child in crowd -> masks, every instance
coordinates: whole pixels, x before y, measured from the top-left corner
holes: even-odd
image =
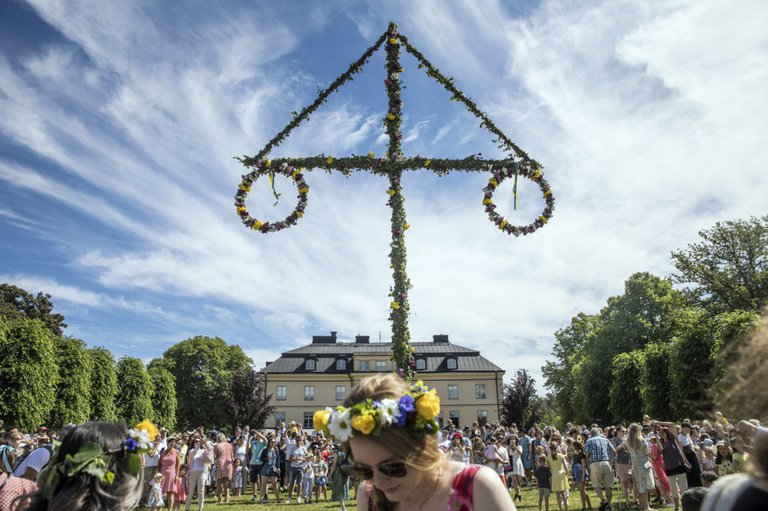
[[[328,465],[321,454],[317,454],[313,465],[313,469],[315,476],[315,502],[319,502],[320,498],[320,493],[322,492],[324,500],[328,500],[327,492],[328,476]]]
[[[535,474],[539,491],[539,511],[542,511],[542,504],[543,502],[545,511],[549,511],[549,499],[551,492],[551,471],[547,466],[547,461],[546,456],[539,456],[537,459],[537,466]]]
[[[302,470],[303,473],[301,489],[302,487],[302,497],[306,503],[311,503],[314,483],[314,463],[311,461],[306,463]],[[314,460],[314,456],[310,453],[310,460]]]
[[[732,445],[733,454],[732,456],[734,472],[742,472],[746,471],[749,454],[745,450],[744,440],[740,437],[733,438]]]
[[[717,444],[717,449],[716,464],[718,476],[721,477],[733,473],[733,454],[730,446],[721,440]]]
[[[185,464],[181,464],[178,475],[176,479],[177,489],[176,493],[177,497],[174,503],[174,510],[178,511],[181,509],[182,503],[186,502],[187,493],[186,488],[187,471],[187,467]]]
[[[235,458],[233,468],[233,473],[231,487],[232,485],[233,496],[240,496],[242,489],[244,485],[243,470],[242,460],[239,458]]]
[[[162,492],[162,485],[163,475],[158,472],[154,476],[147,484],[149,485],[150,489],[147,506],[152,510],[159,510],[163,508],[164,504]]]
[[[576,440],[572,442],[572,445],[574,453],[572,459],[572,473],[574,481],[578,487],[581,498],[582,508],[592,509],[590,498],[586,490],[586,483],[589,479],[589,473],[586,456],[583,451],[583,445],[580,441]]]
[[[714,473],[716,469],[715,462],[715,450],[713,446],[705,446],[703,449],[704,456],[701,463],[702,472],[707,473],[707,472]]]

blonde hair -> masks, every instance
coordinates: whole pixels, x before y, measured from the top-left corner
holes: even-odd
[[[407,465],[424,472],[435,471],[443,461],[443,456],[438,446],[437,435],[427,434],[416,436],[409,429],[392,426],[382,429],[378,436],[369,436],[374,439],[394,455],[402,458]],[[386,398],[397,400],[408,392],[409,386],[404,380],[393,374],[375,374],[362,379],[353,387],[343,403],[345,407],[350,407],[367,399],[379,401]],[[395,505],[388,501],[382,492],[372,485],[372,496],[377,510],[386,511],[393,509]],[[346,453],[350,454],[349,442],[344,442],[342,446]]]
[[[643,444],[643,439],[640,425],[636,423],[631,423],[629,427],[629,432],[628,437],[626,441],[628,446],[633,450],[636,451],[641,449]]]

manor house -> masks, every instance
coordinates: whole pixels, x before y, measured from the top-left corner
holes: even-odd
[[[261,380],[267,395],[272,394],[272,403],[275,407],[275,423],[294,421],[302,423],[304,428],[312,429],[313,414],[318,409],[340,405],[356,381],[374,372],[388,372],[396,370],[395,363],[391,361],[392,343],[370,342],[369,336],[356,336],[354,343],[337,341],[337,332],[331,332],[329,336],[313,336],[312,343],[284,353],[278,360],[267,363],[261,374]],[[446,335],[433,335],[433,342],[413,342],[416,371],[415,379],[422,379],[427,386],[435,388],[441,400],[441,413],[438,420],[442,427],[448,418],[458,427],[498,420],[503,399],[503,370],[482,356],[478,351],[451,343]]]

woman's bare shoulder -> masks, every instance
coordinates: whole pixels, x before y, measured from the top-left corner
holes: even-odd
[[[474,478],[473,485],[473,508],[477,510],[484,510],[491,509],[501,511],[515,511],[516,508],[506,489],[497,473],[488,467],[481,467],[477,472]]]

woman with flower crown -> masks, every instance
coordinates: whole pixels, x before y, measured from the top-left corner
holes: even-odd
[[[354,463],[346,470],[364,481],[359,488],[357,509],[363,511],[458,511],[515,510],[515,506],[496,473],[487,468],[450,461],[442,455],[437,442],[438,425],[435,419],[439,413],[440,403],[436,392],[427,388],[420,382],[410,386],[394,374],[379,374],[365,378],[355,385],[341,407],[317,411],[314,416],[315,429],[324,431],[337,439]]]
[[[63,437],[62,442],[56,449],[47,468],[41,473],[38,481],[39,491],[32,495],[32,502],[27,509],[31,511],[65,511],[98,510],[125,511],[135,508],[141,495],[143,475],[140,465],[140,455],[149,449],[150,441],[157,433],[155,426],[146,421],[134,429],[128,430],[125,426],[106,422],[91,422],[76,426]]]

